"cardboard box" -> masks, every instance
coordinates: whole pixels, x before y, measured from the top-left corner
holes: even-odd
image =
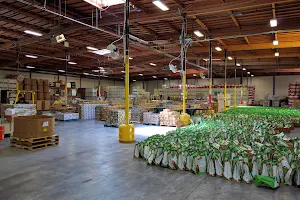
[[[43,80],[43,85],[45,86],[49,86],[49,81],[47,80]]]
[[[24,90],[29,91],[31,90],[31,85],[25,84],[24,86]]]
[[[44,92],[44,86],[42,85],[38,85],[37,91],[38,90],[40,92]]]
[[[54,133],[55,126],[55,122],[54,117],[48,116],[42,116],[34,115],[32,116],[25,116],[15,117],[14,120],[14,137],[27,138],[41,137],[48,136],[52,136]]]
[[[38,79],[37,82],[38,86],[43,86],[44,84],[42,79]]]
[[[50,89],[49,86],[44,86],[43,88],[43,92],[49,92]]]
[[[40,100],[44,100],[44,93],[40,92],[37,92],[37,99]]]
[[[35,86],[37,85],[37,79],[31,79],[31,84]]]
[[[24,83],[26,85],[31,85],[31,79],[29,78],[24,78],[23,84]]]
[[[50,105],[51,107],[50,100],[45,100],[43,101],[42,102],[42,109],[45,110],[50,110]]]
[[[60,87],[61,84],[58,82],[59,83],[55,83],[55,87]]]
[[[32,94],[30,93],[26,93],[25,95],[25,99],[26,101],[31,100],[32,100]]]
[[[35,100],[36,108],[37,112],[38,111],[42,110],[42,102],[44,101],[38,100],[36,102]]]
[[[44,100],[50,100],[50,93],[48,92],[46,93],[44,93]]]
[[[25,85],[23,84],[19,84],[19,90],[24,90],[25,88],[24,89]]]
[[[37,85],[32,85],[31,88],[32,91],[37,91]]]

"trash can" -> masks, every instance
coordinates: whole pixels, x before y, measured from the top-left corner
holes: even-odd
[[[0,140],[4,140],[5,131],[4,126],[0,126]]]

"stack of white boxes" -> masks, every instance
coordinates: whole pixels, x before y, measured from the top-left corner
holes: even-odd
[[[152,124],[159,125],[159,114],[150,112],[144,112],[143,115],[143,123],[146,124]]]
[[[8,95],[9,99],[8,98],[8,103],[13,103],[15,101],[16,95],[16,86],[17,80],[15,79],[0,79],[0,91],[2,90],[6,90],[8,91]],[[0,94],[1,96],[1,91]]]
[[[82,104],[80,105],[81,107],[80,112],[81,119],[95,119],[95,111],[97,106],[101,106],[104,104]]]
[[[37,114],[36,105],[34,104],[2,104],[1,107],[1,116],[7,115],[10,116],[14,115],[15,116],[28,116],[35,115]]]
[[[55,114],[55,119],[61,121],[76,120],[80,119],[79,118],[79,114],[77,113],[63,113],[59,112]]]
[[[94,88],[86,88],[85,91],[85,99],[87,100],[94,101],[98,100],[97,92],[98,90]]]

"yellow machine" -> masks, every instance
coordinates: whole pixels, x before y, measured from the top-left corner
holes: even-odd
[[[31,91],[27,90],[29,91],[25,90],[20,90],[19,87],[20,89],[19,84],[18,82],[17,84],[17,89],[16,87],[17,91],[17,92],[14,104],[16,104],[19,100],[19,95],[23,93],[23,94],[27,93],[31,93],[32,97],[32,104],[34,104],[34,98],[35,92],[30,90]]]

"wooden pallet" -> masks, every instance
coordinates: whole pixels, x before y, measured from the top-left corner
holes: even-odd
[[[47,136],[34,138],[23,138],[15,137],[11,137],[11,141],[14,140],[19,141],[32,143],[41,142],[49,140],[54,140],[52,139],[56,140],[55,139],[59,140],[59,135],[55,135],[51,136]]]
[[[143,123],[143,125],[148,125],[159,126],[159,124],[147,123]]]
[[[78,121],[80,119],[74,119],[64,120],[60,120],[56,119],[56,121],[67,122]]]
[[[164,124],[160,124],[160,126],[171,127],[182,127],[182,125],[170,125]]]
[[[120,126],[117,124],[104,124],[104,127],[114,127],[118,128]]]
[[[9,145],[12,147],[14,147],[27,150],[32,151],[43,149],[55,146],[59,144],[58,140],[57,142],[50,142],[38,144],[32,146],[28,146],[20,145],[12,143]]]
[[[135,121],[130,121],[131,124],[141,124],[143,122]]]

